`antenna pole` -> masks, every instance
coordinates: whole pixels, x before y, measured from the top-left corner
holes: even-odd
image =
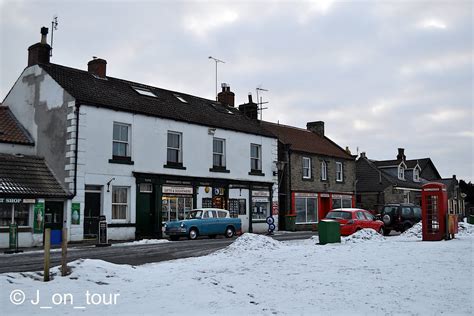
[[[58,17],[56,16],[54,16],[52,21],[51,24],[51,44],[50,57],[52,56],[53,44],[53,42],[54,30],[57,30],[58,20],[57,22]]]
[[[223,61],[218,59],[211,56],[207,57],[215,61],[215,89],[216,101],[218,101],[217,94],[218,96],[218,63],[226,63]]]
[[[263,97],[259,96],[259,91],[266,92],[269,90],[258,87],[256,88],[257,100],[257,105],[260,112],[260,119],[262,122],[263,118],[263,110],[265,109],[269,109],[266,107],[264,108],[263,105],[269,103],[267,102],[263,102]]]

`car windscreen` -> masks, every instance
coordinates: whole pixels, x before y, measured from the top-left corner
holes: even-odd
[[[328,213],[326,217],[328,219],[350,219],[352,218],[352,214],[350,212],[338,211],[332,211]]]
[[[201,210],[195,210],[197,211],[192,211],[188,213],[186,219],[200,219],[202,217],[203,211]]]

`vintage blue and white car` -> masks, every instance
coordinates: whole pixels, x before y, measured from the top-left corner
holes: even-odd
[[[164,224],[165,234],[169,236],[171,240],[177,240],[181,237],[187,237],[192,240],[196,239],[199,235],[206,235],[213,239],[218,235],[223,235],[228,238],[241,233],[241,220],[238,218],[231,218],[228,211],[223,209],[205,208],[188,211],[186,219],[177,221],[169,221]]]

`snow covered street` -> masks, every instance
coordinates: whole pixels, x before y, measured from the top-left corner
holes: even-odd
[[[341,244],[317,245],[318,237],[300,241],[280,242],[266,236],[245,234],[228,247],[208,256],[183,259],[139,266],[117,265],[99,260],[78,260],[70,264],[73,273],[63,279],[56,268],[52,271],[57,274],[51,282],[43,283],[38,273],[6,273],[0,275],[2,315],[68,314],[102,314],[207,315],[212,314],[253,315],[378,314],[416,314],[420,315],[449,314],[473,315],[473,225],[463,224],[456,240],[436,242],[421,242],[418,225],[402,235],[385,238],[367,229],[343,239]]]

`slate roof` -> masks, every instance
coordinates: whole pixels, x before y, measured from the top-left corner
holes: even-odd
[[[304,152],[340,158],[354,160],[353,157],[326,136],[320,136],[308,130],[290,126],[272,123],[263,121],[261,124],[264,128],[273,133],[279,140],[282,144],[291,144],[291,150]]]
[[[17,120],[11,112],[9,108],[5,106],[0,106],[0,142],[7,143],[26,145],[34,145],[34,141],[27,131]]]
[[[424,179],[420,178],[420,182],[414,182],[412,173],[405,173],[405,180],[400,180],[397,175],[393,175],[388,171],[378,167],[374,162],[361,156],[357,161],[356,166],[356,175],[357,181],[356,188],[358,192],[378,192],[383,190],[390,185],[399,187],[416,189],[420,189],[425,183],[429,183]]]
[[[425,166],[429,163],[430,159],[431,158],[423,158],[421,159],[416,159],[406,160],[404,161],[408,169],[413,169],[417,164],[418,163],[420,167]],[[401,163],[400,162],[399,160],[385,160],[381,161],[373,161],[373,163],[378,167],[382,167],[397,166]]]
[[[258,121],[250,119],[244,115],[236,108],[224,105],[218,102],[178,92],[172,91],[111,77],[99,78],[88,72],[55,64],[39,64],[43,69],[62,87],[81,104],[96,106],[121,111],[136,113],[218,128],[271,137],[274,137],[259,125]],[[154,93],[156,97],[142,95],[135,91],[131,86],[147,89]],[[175,95],[182,97],[187,103],[180,101]]]
[[[35,156],[23,156],[4,154],[0,154],[0,197],[36,198],[65,198],[69,195],[61,186],[48,167],[43,159]]]

